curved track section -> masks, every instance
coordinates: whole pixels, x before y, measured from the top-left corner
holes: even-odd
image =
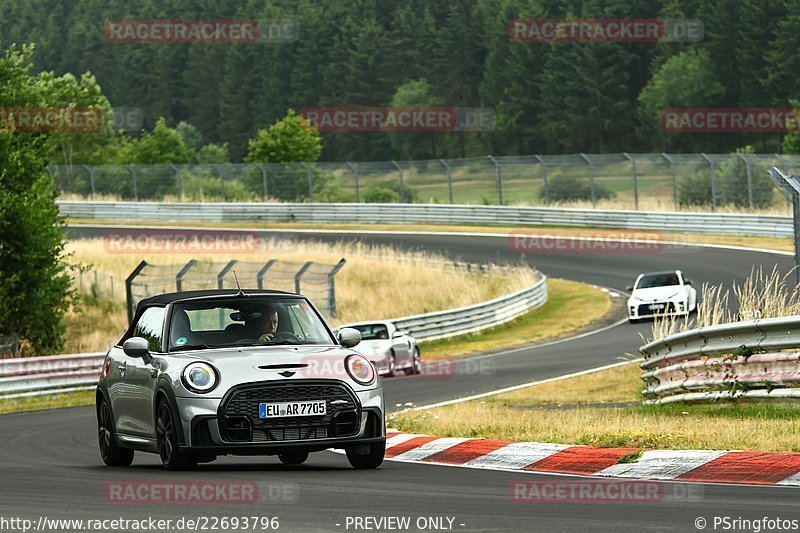
[[[102,466],[97,450],[93,409],[76,408],[0,417],[0,470],[4,484],[0,501],[0,517],[47,518],[177,518],[205,516],[278,516],[283,531],[343,531],[388,530],[388,526],[367,529],[354,527],[353,517],[411,517],[411,531],[418,531],[416,517],[449,517],[454,531],[639,531],[646,529],[695,531],[695,518],[705,517],[711,530],[713,515],[759,519],[765,516],[800,519],[796,504],[798,492],[789,488],[658,483],[675,494],[692,494],[688,501],[657,497],[647,502],[610,504],[520,503],[511,499],[508,486],[517,479],[559,481],[567,477],[388,462],[378,471],[362,472],[351,470],[343,456],[327,453],[313,455],[307,464],[296,467],[281,466],[274,458],[224,458],[186,474],[161,471],[156,456],[138,455],[132,468],[110,469]],[[623,324],[585,337],[471,360],[481,362],[481,372],[454,372],[437,379],[404,378],[385,381],[387,404],[430,403],[583,370],[619,361],[625,353],[635,353],[648,326]],[[526,260],[549,275],[623,289],[641,271],[681,268],[697,283],[726,283],[744,279],[754,264],[789,271],[792,259],[778,254],[709,248],[665,248],[652,254],[606,253],[528,255]],[[256,505],[190,505],[110,504],[104,495],[109,483],[121,481],[253,481],[261,487],[261,501]],[[323,234],[283,232],[262,232],[282,239],[355,240],[435,251],[472,262],[507,262],[520,260],[505,237],[488,236]],[[73,236],[101,236],[106,231],[98,228],[72,228]]]

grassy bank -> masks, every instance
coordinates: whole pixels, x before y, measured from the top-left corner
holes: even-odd
[[[800,451],[800,407],[797,403],[723,402],[706,405],[675,404],[659,406],[641,406],[641,370],[636,362],[594,373],[534,386],[509,393],[426,411],[407,411],[390,416],[389,425],[403,431],[445,436],[480,437],[508,440],[561,443],[605,447],[625,447],[671,449],[750,449],[768,451]]]

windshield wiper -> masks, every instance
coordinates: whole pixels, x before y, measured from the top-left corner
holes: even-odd
[[[187,344],[187,345],[176,346],[172,348],[168,351],[173,352],[188,350],[203,349],[209,349],[216,346],[212,346],[205,344],[190,344],[192,345]]]

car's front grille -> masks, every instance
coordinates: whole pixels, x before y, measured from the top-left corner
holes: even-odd
[[[344,384],[333,382],[318,383],[264,383],[243,385],[233,391],[221,405],[220,428],[224,439],[239,442],[261,442],[316,439],[352,435],[357,432],[360,408],[354,395]],[[296,417],[278,417],[267,419],[260,419],[258,406],[262,403],[275,403],[314,400],[326,400],[326,414]]]
[[[638,316],[651,315],[656,315],[675,312],[675,307],[673,302],[667,302],[665,309],[651,309],[649,305],[664,305],[662,304],[640,304],[638,307]]]

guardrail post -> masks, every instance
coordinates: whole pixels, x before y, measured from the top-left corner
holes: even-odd
[[[360,197],[359,176],[359,172],[357,166],[353,163],[347,163],[347,164],[353,173],[354,176],[355,194],[356,203],[360,203]]]
[[[712,207],[712,211],[715,211],[717,206],[716,185],[716,163],[705,154],[701,153],[701,157],[705,159],[710,165],[711,179]]]
[[[589,157],[585,154],[581,153],[580,155],[586,162],[588,166],[589,172],[589,178],[590,182],[591,194],[592,207],[595,208],[596,206],[596,194],[594,178],[593,167],[593,163]]]
[[[301,165],[307,172],[308,192],[309,199],[312,203],[314,200],[313,192],[312,177],[312,170],[310,166],[306,163],[301,163]]]
[[[170,167],[175,171],[175,177],[177,185],[179,199],[182,201],[183,200],[182,177],[180,169],[174,164],[170,164]]]
[[[305,263],[295,275],[295,292],[299,295],[301,292],[301,279],[304,273],[314,264],[310,261]]]
[[[127,165],[127,167],[132,176],[132,181],[134,197],[134,200],[137,201],[139,200],[138,191],[138,183],[137,174],[134,165]]]
[[[132,284],[135,279],[148,264],[146,261],[141,261],[126,279],[125,283],[127,308],[128,322],[131,323],[133,316],[133,312],[134,306],[132,292]]]
[[[263,280],[268,271],[277,261],[276,259],[270,259],[265,265],[257,274],[257,285],[259,289],[263,289]]]
[[[768,170],[769,175],[774,184],[792,201],[793,209],[793,220],[795,256],[795,274],[796,284],[800,286],[800,177],[784,175],[775,167]]]
[[[327,304],[329,316],[334,317],[336,316],[336,306],[335,291],[334,278],[336,273],[345,265],[346,261],[343,257],[333,268],[328,274],[327,278],[328,286],[328,293]]]
[[[91,197],[93,200],[96,192],[95,188],[95,184],[94,171],[92,166],[88,165],[83,165],[83,166],[87,171],[89,175],[90,181],[91,195]]]
[[[451,167],[444,159],[439,159],[440,163],[446,168],[448,185],[449,201],[450,204],[453,204],[452,174]]]
[[[634,195],[634,200],[635,208],[637,211],[639,207],[638,194],[638,183],[637,168],[635,159],[627,153],[623,153],[623,156],[627,158],[631,162],[633,175]]]
[[[504,205],[503,199],[502,180],[501,165],[499,161],[491,155],[486,156],[495,166],[496,182],[497,186],[497,190],[499,205]]]
[[[179,272],[176,276],[176,291],[178,292],[182,291],[182,282],[184,277],[197,262],[197,260],[193,259],[188,262],[184,266]]]
[[[672,180],[672,186],[673,206],[676,210],[678,205],[677,198],[677,187],[674,160],[665,153],[660,154],[669,162]]]
[[[262,200],[266,201],[268,194],[268,178],[266,170],[262,164],[256,164],[257,168],[261,171],[262,177],[263,191],[263,195]]]
[[[395,168],[399,171],[400,185],[400,197],[401,203],[405,203],[405,197],[404,176],[404,172],[402,166],[393,160],[391,162]]]

